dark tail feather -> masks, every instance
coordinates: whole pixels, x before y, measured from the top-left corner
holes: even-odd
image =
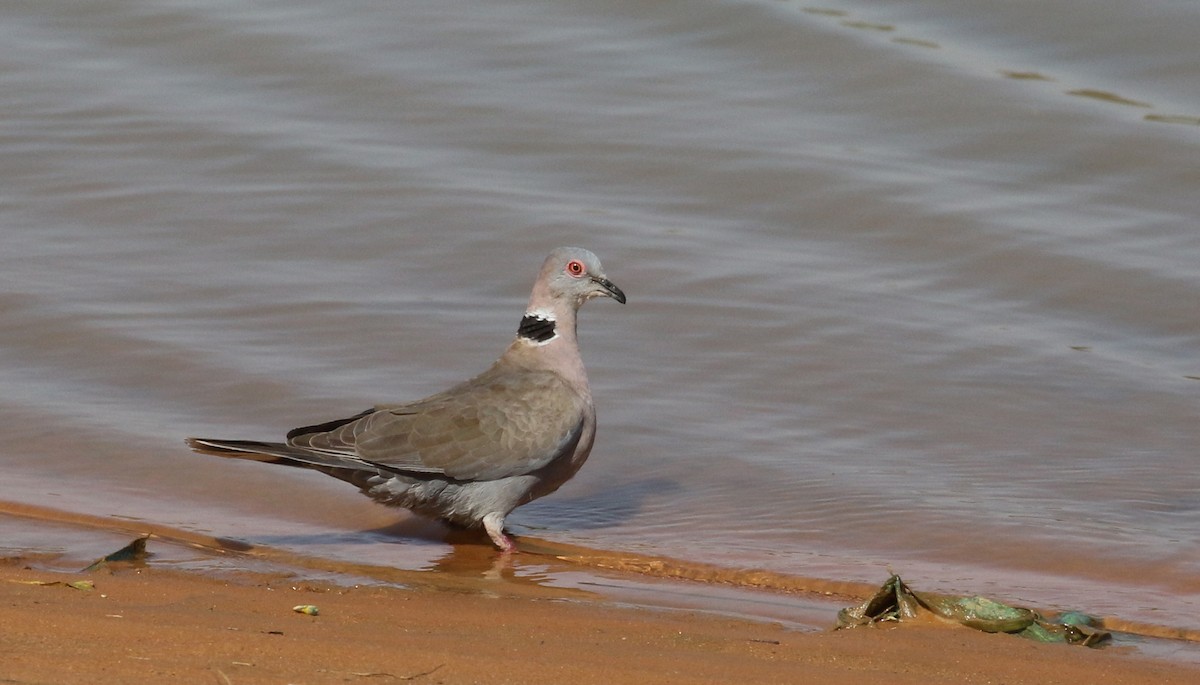
[[[292,430],[287,433],[286,438],[290,441],[296,437],[313,433],[320,433],[329,432],[362,418],[377,411],[374,407],[351,417],[331,421],[319,424],[297,428]]]
[[[291,449],[285,444],[238,440],[221,440],[201,438],[187,438],[186,443],[194,450],[223,457],[238,458],[274,463],[280,463],[295,462],[294,455],[289,453]]]
[[[329,469],[374,470],[370,465],[353,458],[317,452],[280,443],[238,440],[227,440],[196,438],[187,438],[186,443],[196,451],[223,457],[244,459],[299,467],[314,468],[328,472]]]
[[[186,443],[198,452],[229,458],[236,458],[310,469],[321,472],[352,484],[365,491],[374,486],[381,475],[389,475],[372,465],[353,458],[319,453],[285,444],[253,441],[187,438]]]

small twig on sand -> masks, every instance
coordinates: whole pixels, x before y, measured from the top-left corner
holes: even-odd
[[[360,672],[350,674],[361,677],[389,677],[404,681],[411,681],[421,677],[429,675],[442,668],[445,664],[440,664],[430,669],[422,672],[406,676],[398,676],[390,673],[382,672]]]

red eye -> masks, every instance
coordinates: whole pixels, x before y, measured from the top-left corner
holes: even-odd
[[[578,260],[572,260],[567,263],[565,271],[573,277],[581,277],[585,272],[585,268],[582,262]]]

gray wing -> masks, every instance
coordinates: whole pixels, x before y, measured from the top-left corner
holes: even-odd
[[[287,444],[320,453],[357,458],[388,470],[417,475],[437,475],[459,480],[490,480],[532,472],[576,447],[591,409],[587,402],[555,373],[523,370],[499,371],[494,368],[487,373],[440,394],[406,405],[382,406],[346,420],[296,430],[289,433]]]

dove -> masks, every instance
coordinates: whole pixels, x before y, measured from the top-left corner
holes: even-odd
[[[482,527],[500,550],[511,553],[516,546],[504,529],[505,519],[515,508],[551,493],[576,474],[589,455],[596,433],[596,416],[588,380],[577,343],[576,316],[583,303],[599,296],[626,303],[625,293],[607,278],[597,256],[585,249],[566,247],[553,250],[543,263],[514,340],[489,369],[444,391],[410,403],[379,405],[350,417],[290,430],[284,442],[187,438],[186,443],[198,452],[316,470],[353,484],[375,501],[468,528]]]

